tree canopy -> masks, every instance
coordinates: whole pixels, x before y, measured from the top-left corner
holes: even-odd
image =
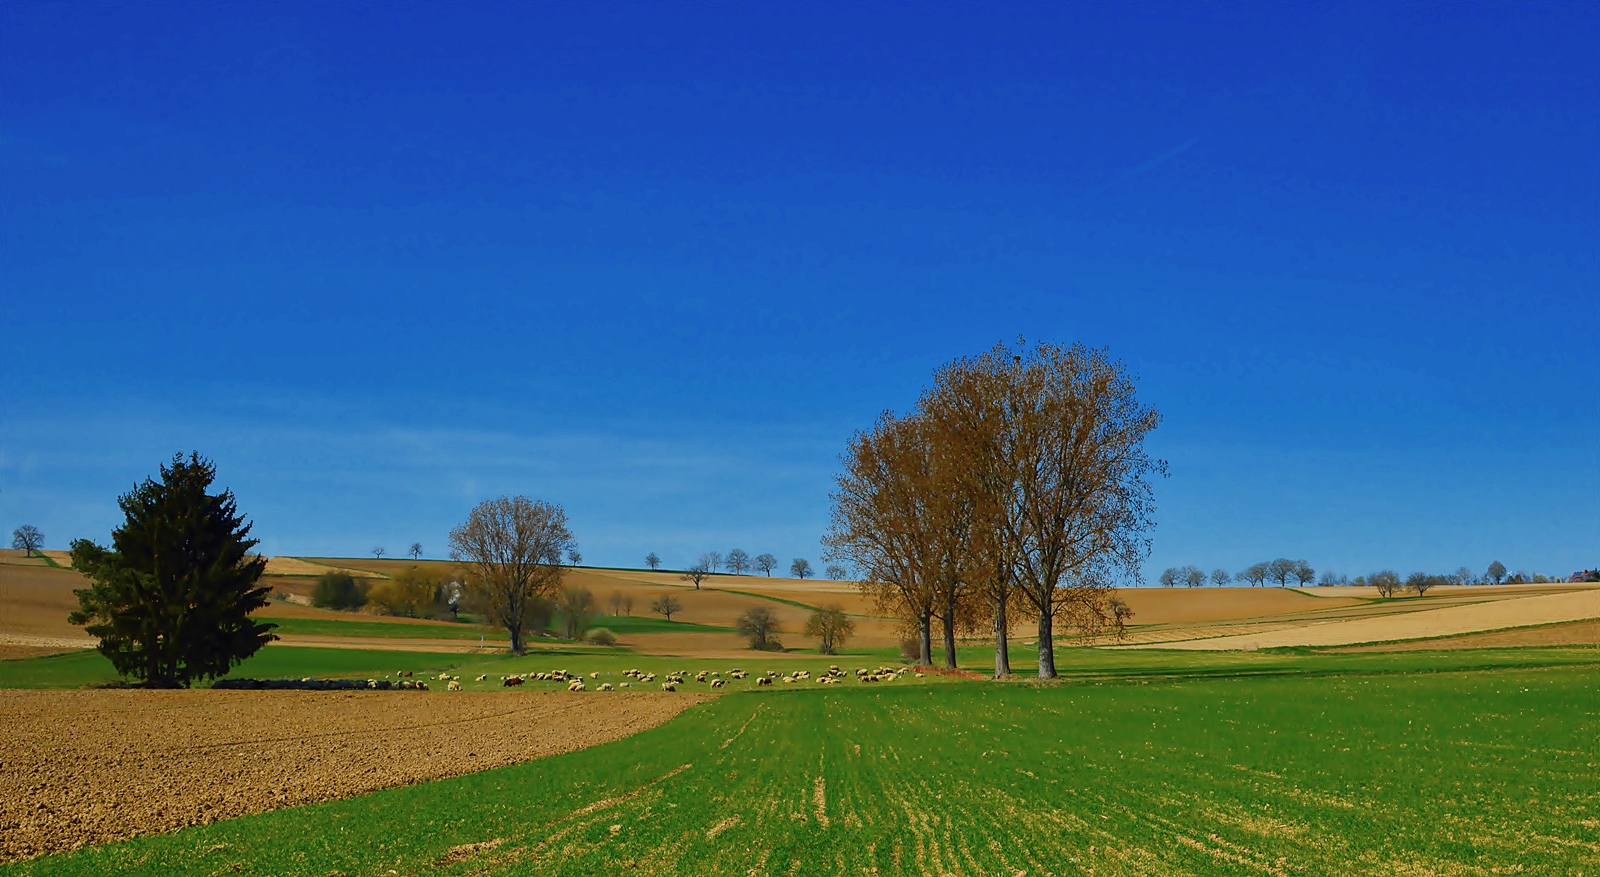
[[[119,672],[152,687],[186,687],[198,680],[224,675],[275,637],[273,624],[253,621],[249,614],[264,605],[269,588],[257,586],[267,561],[250,552],[259,542],[249,537],[251,526],[238,511],[232,491],[208,492],[216,474],[214,464],[194,453],[185,460],[181,454],[160,468],[160,482],[148,478],[118,500],[126,521],[113,532],[110,549],[83,538],[72,542],[72,564],[90,580],[91,587],[75,591],[80,606],[68,619],[100,640],[98,648]]]

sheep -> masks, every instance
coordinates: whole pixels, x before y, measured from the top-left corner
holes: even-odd
[[[720,688],[724,686],[724,681],[720,679],[715,679],[711,681],[710,685],[713,689]]]
[[[446,672],[441,672],[437,678],[437,681],[447,681],[450,679],[450,675]]]
[[[772,681],[771,677],[765,676],[757,677],[756,683],[758,686],[767,685],[771,685]]]
[[[447,690],[452,691],[461,691],[462,687],[460,682],[456,680],[450,680],[447,685]]]
[[[600,691],[613,691],[613,685],[607,681],[606,683],[602,683],[599,687]]]
[[[508,676],[503,679],[503,686],[510,687],[519,686],[523,684],[522,678],[518,676]]]
[[[582,679],[574,679],[569,683],[568,688],[569,692],[581,692],[585,690],[585,685]]]
[[[483,682],[487,680],[487,673],[481,674],[477,677],[476,681]]]
[[[627,688],[631,687],[631,683],[627,682],[623,682],[619,683],[619,688]]]
[[[598,671],[590,673],[590,679],[596,679],[601,675]]]
[[[676,685],[672,682],[663,682],[660,686],[662,691],[672,692],[676,691]]]
[[[699,671],[695,676],[695,680],[698,682],[705,682],[707,678],[707,671]]]
[[[418,690],[429,690],[426,681],[416,681],[415,684],[415,688]]]

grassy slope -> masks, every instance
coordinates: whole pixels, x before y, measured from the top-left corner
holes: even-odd
[[[666,726],[595,749],[456,779],[241,819],[2,868],[0,874],[534,874],[948,873],[1195,874],[1594,873],[1600,866],[1600,804],[1592,793],[1599,668],[1573,668],[1292,678],[1243,678],[1049,686],[977,684],[837,689],[730,696],[692,710]],[[449,858],[451,847],[497,841],[496,847]]]
[[[235,677],[285,678],[383,675],[398,670],[420,671],[443,668],[462,661],[462,655],[450,654],[367,650],[288,647],[266,647],[235,669],[231,675]],[[96,651],[86,650],[42,657],[0,661],[0,688],[75,688],[112,683],[118,678],[110,662]]]

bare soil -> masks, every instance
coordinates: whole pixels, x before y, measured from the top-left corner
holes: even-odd
[[[0,691],[0,863],[279,808],[357,795],[375,790],[465,774],[604,743],[656,726],[709,696],[688,693],[444,692],[299,692],[102,690],[98,691]]]
[[[1477,633],[1436,639],[1418,640],[1328,649],[1329,652],[1383,652],[1543,646],[1591,646],[1600,648],[1600,621],[1590,620],[1577,622]]]

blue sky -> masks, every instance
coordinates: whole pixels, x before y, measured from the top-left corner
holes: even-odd
[[[271,554],[353,554],[420,541],[433,556],[475,501],[520,492],[566,505],[588,563],[636,566],[651,549],[675,566],[714,548],[817,558],[838,452],[881,409],[905,410],[940,362],[1018,337],[1105,346],[1140,376],[1141,396],[1166,416],[1151,445],[1167,461],[1149,574],[1174,563],[1231,569],[1283,554],[1347,573],[1507,566],[1562,574],[1600,562],[1600,441],[1594,432],[1600,307],[1600,14],[1583,5],[1049,4],[168,4],[133,7],[14,3],[0,12],[0,526],[36,523],[56,548],[81,535],[104,540],[117,522],[115,497],[179,449],[211,455]]]

